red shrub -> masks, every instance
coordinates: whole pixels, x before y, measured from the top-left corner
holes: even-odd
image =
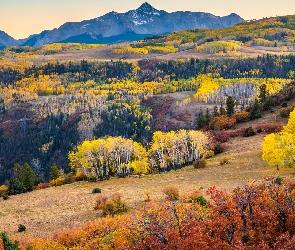
[[[231,132],[231,136],[232,138],[236,137],[241,136],[245,133],[246,128],[241,128],[236,130],[235,130]]]
[[[49,188],[51,187],[51,184],[49,183],[39,183],[36,188],[36,190],[39,190]]]
[[[260,124],[255,127],[255,130],[258,132],[275,133],[279,132],[283,130],[283,126],[280,124]]]
[[[219,133],[214,136],[214,139],[217,141],[222,143],[227,142],[230,137],[232,137],[231,134],[231,132],[224,131],[220,131]]]

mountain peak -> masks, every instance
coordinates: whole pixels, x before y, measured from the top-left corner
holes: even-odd
[[[140,10],[146,12],[152,12],[157,11],[155,8],[148,3],[146,2],[145,2],[136,10]]]

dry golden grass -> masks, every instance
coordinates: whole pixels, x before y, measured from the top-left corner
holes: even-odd
[[[164,199],[163,188],[167,186],[175,186],[179,189],[181,194],[187,193],[199,188],[205,191],[209,187],[215,185],[220,189],[229,191],[238,186],[243,186],[248,182],[254,180],[258,180],[267,176],[279,175],[283,177],[287,177],[294,178],[294,169],[282,169],[278,171],[274,168],[268,166],[261,158],[261,144],[265,134],[258,134],[254,136],[245,138],[241,137],[228,140],[225,152],[208,160],[207,168],[203,169],[195,169],[191,166],[163,174],[159,174],[149,175],[142,178],[133,178],[119,179],[115,178],[108,181],[93,183],[80,182],[19,195],[12,196],[7,200],[0,199],[0,231],[6,231],[12,236],[17,238],[28,237],[43,237],[47,234],[57,229],[80,227],[87,222],[99,219],[97,212],[93,208],[97,194],[91,194],[93,188],[98,187],[102,189],[102,193],[107,195],[116,192],[120,192],[129,207],[129,211],[137,209],[145,204],[146,193],[150,193],[151,199],[158,200]],[[268,114],[262,119],[263,123],[271,123],[273,118],[273,114]],[[18,224],[24,224],[28,229],[22,233],[17,233]],[[220,166],[220,160],[225,157],[230,161],[227,164]],[[248,122],[238,126],[246,127],[249,126],[254,122]],[[280,119],[279,122],[285,125],[286,119]],[[255,123],[259,123],[258,119]]]
[[[98,48],[73,51],[66,51],[59,53],[51,55],[46,56],[42,56],[35,60],[43,61],[47,61],[53,58],[60,61],[69,60],[109,60],[113,59],[114,60],[119,59],[136,60],[134,61],[150,58],[148,59],[168,60],[185,59],[190,58],[209,59],[220,58],[221,56],[222,55],[201,53],[195,51],[195,49],[190,49],[173,53],[162,55],[164,54],[154,53],[143,55],[138,54],[122,55],[112,54],[111,51],[121,45],[109,45]],[[273,48],[261,46],[256,46],[250,47],[242,46],[240,53],[235,56],[242,57],[255,57],[260,56],[267,53],[271,54],[284,55],[292,53],[290,52],[282,52],[275,49],[277,48]],[[224,54],[222,57],[226,58],[234,56],[230,54]],[[125,44],[128,45],[128,43]]]

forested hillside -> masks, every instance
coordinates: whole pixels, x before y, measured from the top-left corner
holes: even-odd
[[[274,95],[290,84],[290,79],[294,78],[295,56],[291,55],[286,56],[266,55],[255,58],[245,58],[208,60],[196,59],[163,61],[145,60],[136,62],[120,61],[72,61],[64,62],[52,61],[40,64],[32,62],[32,55],[23,56],[24,48],[20,51],[10,48],[9,52],[14,58],[6,58],[0,61],[1,74],[0,79],[2,85],[1,96],[1,146],[0,151],[1,159],[1,183],[11,176],[14,163],[29,163],[40,177],[48,179],[50,166],[54,163],[67,172],[70,170],[67,157],[68,153],[85,140],[107,136],[122,136],[142,143],[147,146],[151,140],[152,132],[157,128],[168,130],[170,125],[158,126],[159,122],[157,116],[151,108],[152,104],[148,101],[153,95],[185,91],[195,91],[197,100],[219,106],[225,105],[227,96],[231,95],[236,101],[236,109],[244,109],[250,106],[259,94],[259,86],[266,84],[268,94]],[[193,123],[189,128],[196,129],[200,110],[195,110],[194,114]],[[57,47],[47,46],[50,50]],[[183,100],[182,105],[190,101]]]
[[[295,15],[246,21],[229,28],[219,29],[192,29],[151,37],[140,41],[109,46],[96,44],[56,43],[35,48],[28,46],[12,46],[4,48],[0,53],[0,198],[0,231],[7,231],[21,242],[11,240],[5,232],[0,233],[0,249],[82,249],[294,249],[294,180],[293,176],[295,139],[295,54]],[[178,59],[177,55],[189,55],[193,56]],[[214,185],[231,192],[220,191]],[[70,58],[70,60],[57,60],[57,58]],[[70,231],[62,229],[76,227]]]

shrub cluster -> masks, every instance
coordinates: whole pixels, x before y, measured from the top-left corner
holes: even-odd
[[[288,107],[282,107],[279,111],[280,116],[284,118],[288,118],[290,114],[294,109],[295,108],[295,104],[292,105]]]
[[[229,193],[213,187],[209,188],[206,194],[210,199],[209,203],[199,192],[192,194],[191,199],[171,203],[170,201],[146,203],[139,211],[114,218],[105,218],[98,221],[89,223],[82,228],[62,232],[48,239],[32,239],[29,244],[30,249],[139,249],[180,249],[184,250],[199,249],[278,249],[295,249],[295,238],[294,224],[295,220],[294,212],[295,182],[279,180],[273,177],[237,188]]]
[[[223,157],[220,161],[220,164],[221,166],[229,163],[229,159],[227,157]]]
[[[172,201],[178,200],[179,198],[180,197],[178,188],[177,188],[173,186],[168,186],[163,189],[163,193],[166,195],[166,199]]]
[[[92,193],[101,193],[101,189],[99,188],[94,188],[92,191]]]
[[[122,201],[122,197],[120,193],[115,193],[110,196],[108,196],[100,194],[96,200],[94,209],[97,210],[101,211],[103,216],[113,216],[117,214],[121,214],[127,211],[127,209],[126,204]]]
[[[228,117],[228,116],[223,115],[221,116],[215,117],[210,121],[209,126],[210,129],[217,130],[230,129],[236,123],[236,119],[232,117]]]
[[[233,114],[232,118],[236,120],[236,122],[241,122],[248,121],[250,118],[250,113],[246,111],[242,111],[238,112],[235,112],[237,113]]]
[[[206,167],[207,163],[205,158],[201,158],[197,159],[197,160],[193,162],[193,165],[195,169],[204,168]]]

